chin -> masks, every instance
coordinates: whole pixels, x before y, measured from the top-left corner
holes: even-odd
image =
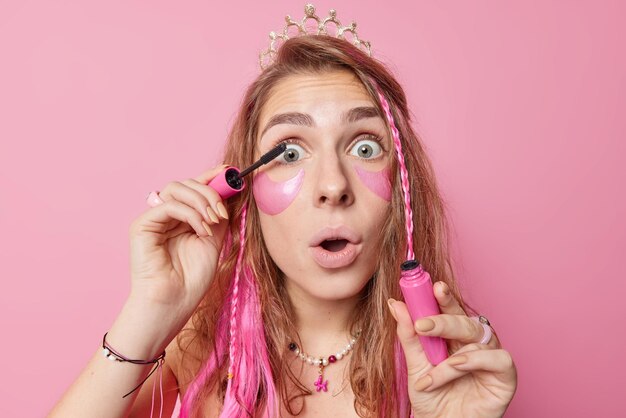
[[[337,301],[352,298],[360,294],[371,279],[373,273],[355,271],[355,269],[343,269],[342,271],[332,270],[325,270],[308,277],[298,276],[302,279],[293,282],[298,286],[306,293],[318,299],[330,301]]]

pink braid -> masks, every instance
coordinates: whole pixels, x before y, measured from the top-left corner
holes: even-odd
[[[245,244],[246,220],[247,214],[247,204],[245,204],[242,209],[240,224],[240,231],[239,238],[240,244],[237,258],[232,295],[233,300],[231,308],[230,331],[230,338],[231,342],[229,350],[229,354],[230,362],[228,371],[229,387],[232,380],[235,356],[236,356],[236,344],[231,343],[237,339],[237,311],[239,299],[238,295],[239,291],[239,283],[243,256]]]
[[[407,245],[407,254],[406,259],[411,260],[415,258],[413,247],[413,216],[409,191],[409,187],[408,172],[405,163],[399,131],[396,126],[389,104],[381,90],[372,79],[372,83],[375,87],[384,112],[391,130],[395,148],[400,168],[401,182],[404,200],[405,221]],[[396,376],[395,387],[399,409],[399,416],[406,416],[409,403],[407,388],[407,374],[406,363],[403,350],[397,338],[394,349]],[[410,418],[414,417],[411,409]]]
[[[240,244],[233,286],[230,325],[230,351],[229,380],[223,407],[220,417],[227,418],[251,416],[258,405],[258,398],[264,388],[266,400],[264,417],[275,417],[278,413],[278,399],[274,383],[272,369],[266,342],[259,298],[255,278],[250,267],[243,264],[243,255],[245,244],[247,204],[242,209],[240,229]],[[241,301],[241,312],[238,313],[239,298]]]
[[[409,191],[409,185],[408,174],[405,163],[399,132],[396,126],[389,104],[378,86],[374,83],[383,109],[391,130],[396,151],[400,168],[401,180],[401,184],[404,198],[405,208],[405,220],[407,236],[407,260],[412,260],[415,258],[413,248],[413,216]]]

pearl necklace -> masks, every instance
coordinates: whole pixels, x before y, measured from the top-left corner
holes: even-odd
[[[309,355],[299,348],[295,342],[291,342],[288,347],[290,351],[293,351],[302,361],[314,366],[319,367],[318,373],[319,373],[318,379],[314,382],[317,392],[323,391],[328,392],[327,388],[328,380],[324,381],[323,376],[324,367],[325,367],[345,357],[353,348],[362,330],[358,330],[355,335],[346,346],[344,349],[327,357],[314,357]]]

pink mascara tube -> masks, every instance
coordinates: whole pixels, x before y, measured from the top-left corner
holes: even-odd
[[[245,187],[245,182],[240,176],[240,170],[234,167],[228,166],[220,173],[209,182],[208,185],[218,192],[222,199],[226,199],[242,191]]]
[[[399,283],[413,323],[417,320],[424,317],[440,314],[438,303],[434,295],[433,286],[430,275],[425,271],[417,260],[408,260],[401,264],[401,277]],[[447,345],[444,339],[440,337],[423,336],[419,335],[418,337],[428,359],[432,365],[437,365],[448,357]]]
[[[208,183],[208,185],[218,192],[222,199],[226,199],[242,191],[245,187],[245,183],[243,177],[262,165],[266,164],[283,153],[287,147],[286,143],[281,143],[265,154],[258,160],[249,167],[240,172],[238,168],[230,166],[228,166]]]

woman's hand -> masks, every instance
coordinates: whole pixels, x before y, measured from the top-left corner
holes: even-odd
[[[484,333],[483,326],[469,318],[449,291],[445,282],[437,282],[434,289],[442,314],[424,318],[413,324],[406,306],[403,302],[390,300],[390,309],[397,322],[397,333],[406,357],[408,373],[408,391],[414,417],[502,417],[515,392],[517,384],[517,375],[515,366],[510,354],[502,349],[495,333],[487,344],[478,344]],[[434,367],[428,362],[417,335],[442,337],[447,340],[449,351],[454,354]]]
[[[203,173],[194,179],[170,182],[158,193],[163,202],[147,210],[134,220],[130,228],[130,256],[132,285],[131,299],[169,310],[174,318],[167,318],[177,323],[185,322],[202,299],[215,273],[222,244],[228,223],[226,210],[218,193],[206,184],[226,167],[221,165]]]

